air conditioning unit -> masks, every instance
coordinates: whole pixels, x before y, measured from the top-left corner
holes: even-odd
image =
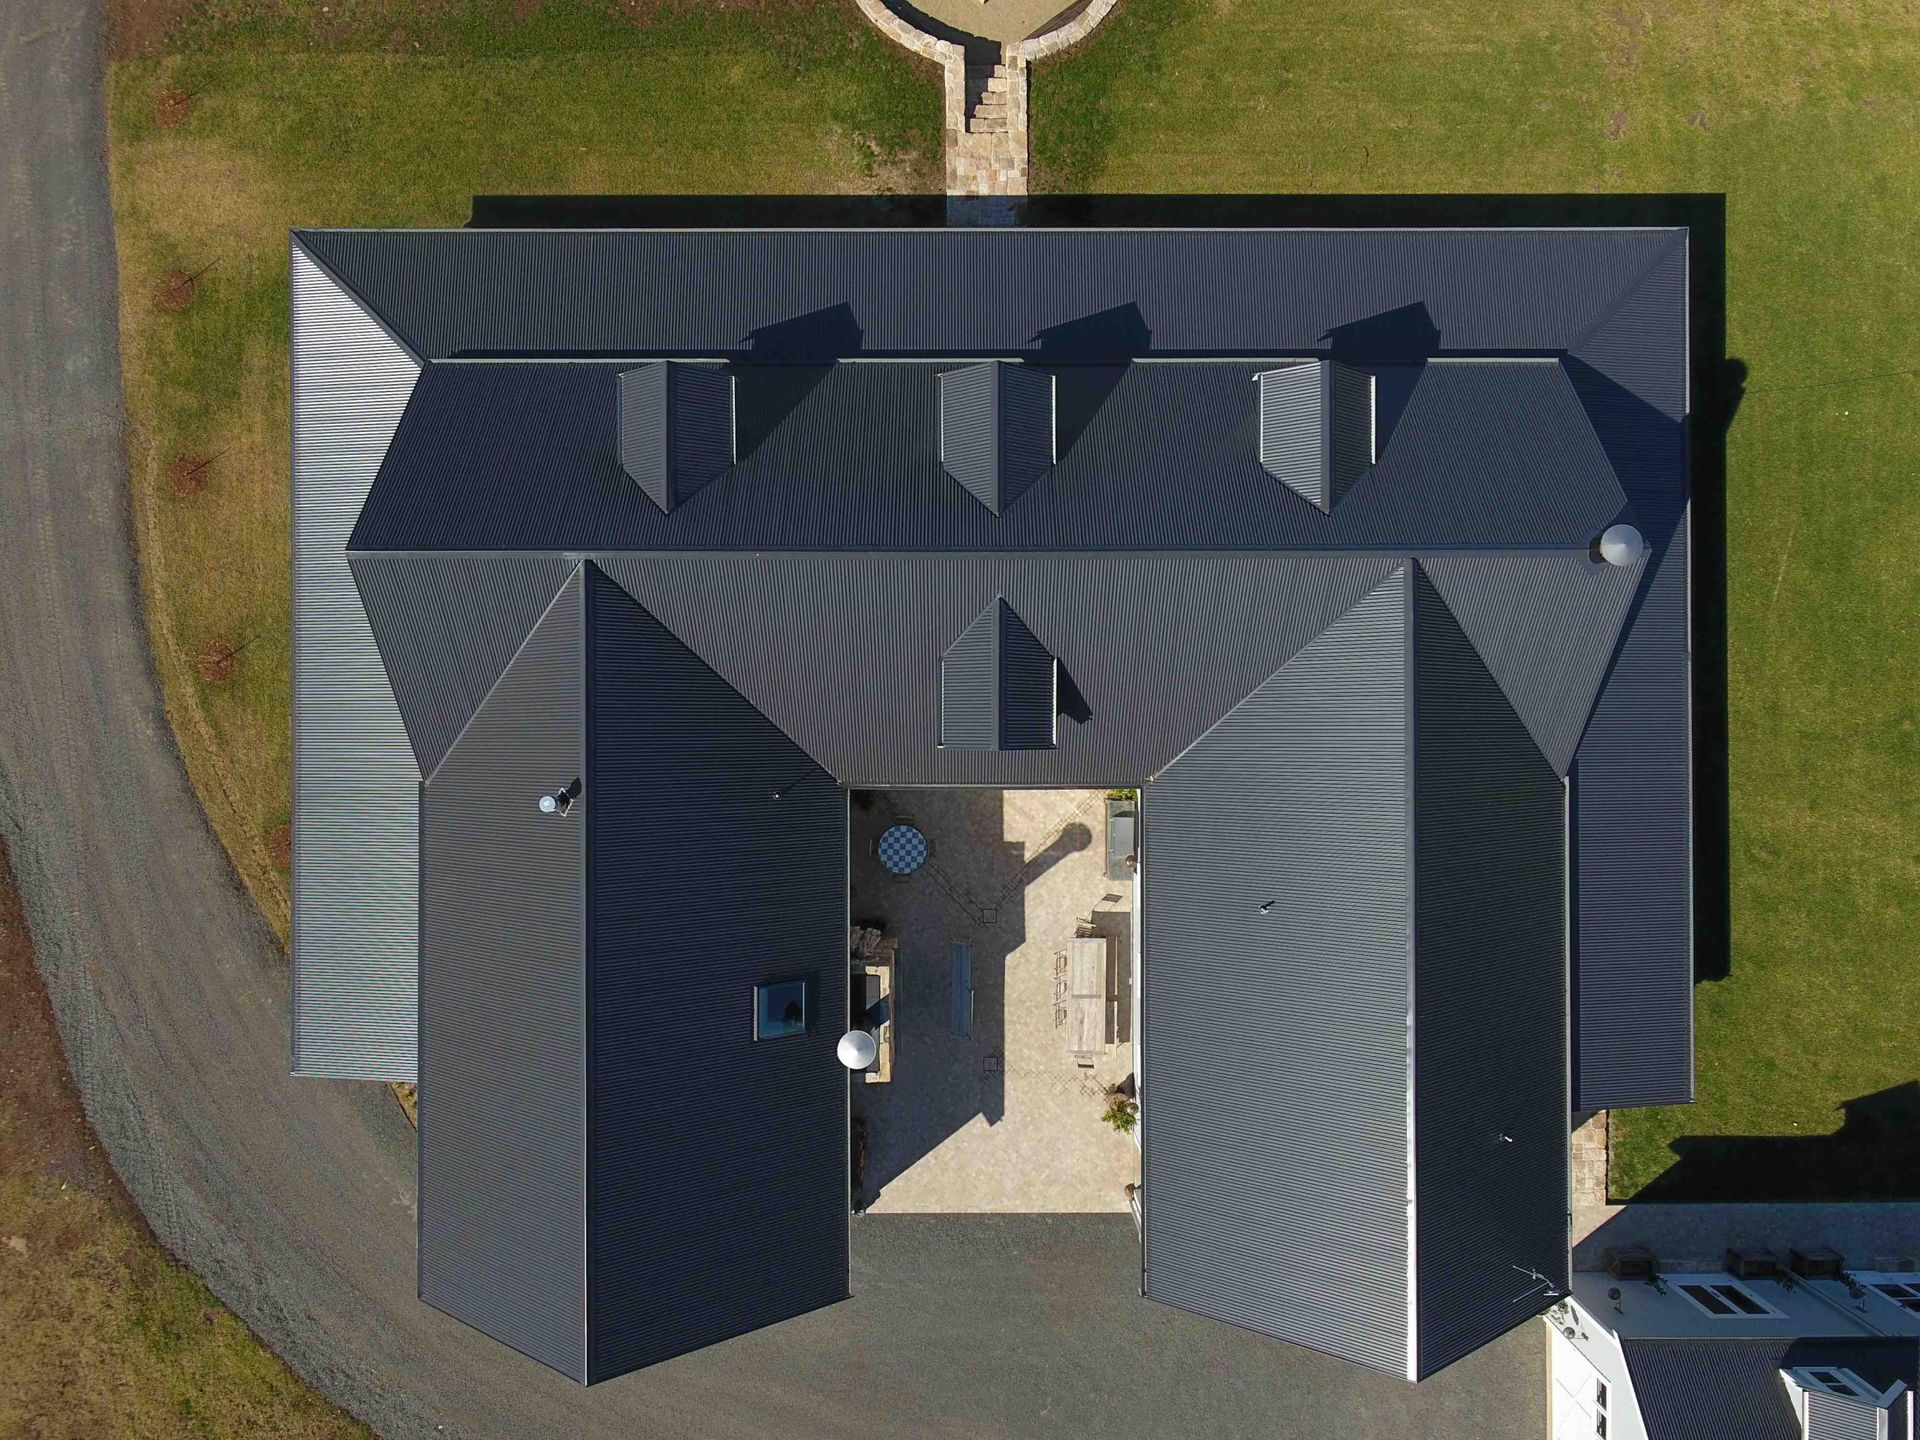
[[[1845,1259],[1841,1253],[1831,1247],[1821,1246],[1804,1249],[1790,1248],[1788,1260],[1789,1269],[1795,1274],[1804,1278],[1839,1278],[1845,1270]]]
[[[1605,1269],[1613,1278],[1646,1280],[1652,1278],[1657,1270],[1653,1252],[1645,1246],[1633,1245],[1606,1248],[1603,1254]]]
[[[1726,1251],[1723,1266],[1727,1273],[1737,1278],[1744,1279],[1775,1277],[1780,1273],[1778,1259],[1774,1252],[1764,1247],[1730,1248]]]

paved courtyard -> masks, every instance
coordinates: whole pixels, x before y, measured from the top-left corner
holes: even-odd
[[[855,923],[878,923],[900,940],[895,979],[895,1050],[891,1082],[855,1087],[855,1113],[866,1121],[868,1155],[863,1201],[872,1212],[1077,1212],[1126,1210],[1125,1184],[1139,1180],[1139,1152],[1134,1142],[1101,1122],[1108,1087],[1131,1074],[1131,881],[1105,878],[1105,791],[1008,791],[959,789],[874,792],[871,808],[854,808],[851,910]],[[1092,1070],[1075,1065],[1056,1008],[1056,960],[1080,928],[1090,925],[1108,938],[1112,1019]],[[931,859],[907,879],[890,876],[873,856],[873,839],[898,817],[912,820],[931,841]],[[973,998],[971,1034],[956,1034],[950,950],[955,941],[971,946]]]

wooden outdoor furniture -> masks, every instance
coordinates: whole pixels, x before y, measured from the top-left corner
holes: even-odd
[[[1078,1065],[1090,1067],[1106,1043],[1107,1018],[1108,942],[1105,936],[1079,936],[1069,943],[1067,987],[1067,1049]]]
[[[887,1018],[873,1029],[877,1053],[873,1065],[860,1073],[863,1081],[870,1084],[890,1082],[895,1045],[897,994],[895,984],[895,968],[891,963],[866,965],[855,969],[856,995],[863,989],[872,998],[869,1008],[881,1011]]]

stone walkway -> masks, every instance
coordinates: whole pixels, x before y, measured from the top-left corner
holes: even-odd
[[[851,913],[856,924],[878,921],[901,942],[896,968],[896,1047],[890,1083],[855,1087],[855,1110],[868,1124],[866,1209],[876,1212],[1119,1212],[1128,1208],[1124,1186],[1139,1179],[1138,1147],[1101,1122],[1108,1087],[1133,1071],[1130,1020],[1131,881],[1109,881],[1104,874],[1104,791],[881,791],[872,809],[854,811]],[[1056,1022],[1054,959],[1087,921],[1109,937],[1116,1016],[1107,1047],[1091,1071],[1076,1067]],[[872,838],[897,817],[910,818],[931,840],[932,856],[924,870],[903,880],[888,875],[871,855]],[[950,949],[957,940],[971,947],[974,1001],[971,1035],[954,1033]]]
[[[1116,0],[1075,0],[1064,9],[1052,0],[928,0],[929,15],[895,0],[856,0],[866,18],[896,43],[940,66],[943,78],[945,178],[950,224],[1017,224],[1019,203],[1029,190],[1029,71],[1031,63],[1081,42],[1106,16]]]

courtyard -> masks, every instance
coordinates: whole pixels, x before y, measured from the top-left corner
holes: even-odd
[[[859,792],[852,813],[851,915],[856,926],[878,927],[897,944],[892,981],[892,1053],[887,1082],[855,1085],[852,1109],[867,1146],[859,1203],[872,1212],[1114,1212],[1128,1209],[1127,1185],[1141,1178],[1136,1140],[1103,1122],[1110,1088],[1134,1074],[1133,880],[1108,877],[1105,790],[950,790]],[[1091,1049],[1076,1056],[1067,1011],[1065,959],[1074,940],[1093,940],[1105,959],[1103,1014]],[[925,862],[905,876],[890,873],[875,851],[879,836],[902,822],[913,825],[928,841]]]

